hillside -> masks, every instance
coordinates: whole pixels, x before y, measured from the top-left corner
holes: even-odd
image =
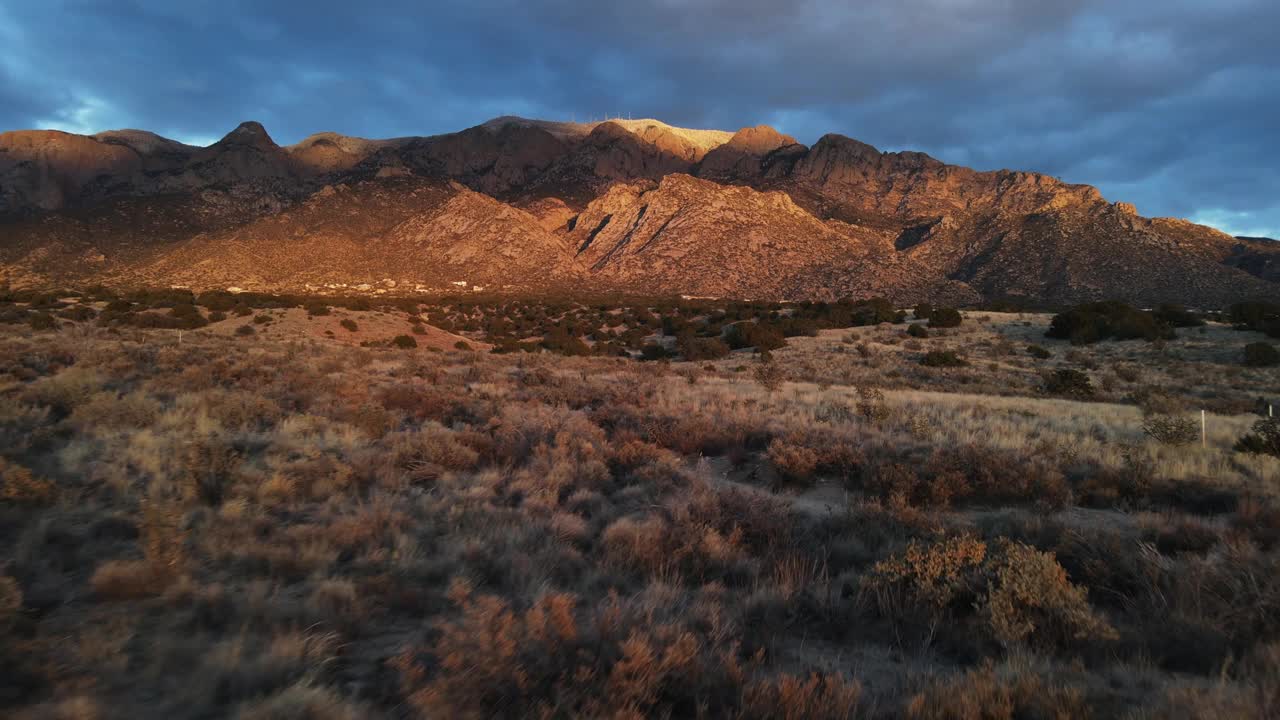
[[[378,285],[422,291],[625,291],[772,299],[815,299],[883,295],[904,303],[926,299],[962,303],[1013,296],[1055,303],[1114,297],[1145,304],[1169,301],[1213,307],[1248,297],[1280,297],[1280,248],[1264,239],[1236,238],[1183,220],[1142,218],[1130,204],[1109,202],[1094,188],[1018,171],[981,172],[944,163],[919,152],[888,153],[841,135],[826,135],[810,148],[764,125],[731,132],[680,129],[652,120],[562,123],[503,117],[457,133],[376,141],[321,132],[291,146],[279,146],[261,124],[245,122],[209,148],[192,147],[135,129],[80,136],[50,130],[0,133],[0,281],[19,287],[91,282],[303,291]]]

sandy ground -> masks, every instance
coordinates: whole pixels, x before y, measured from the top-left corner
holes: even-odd
[[[224,335],[232,335],[242,326],[250,324],[261,337],[283,340],[304,339],[326,341],[358,346],[363,342],[388,341],[399,335],[408,335],[418,343],[417,350],[454,350],[458,342],[465,342],[471,348],[478,351],[489,351],[490,344],[451,333],[430,325],[420,324],[421,334],[415,333],[406,313],[370,311],[351,311],[339,308],[332,308],[329,315],[311,316],[301,307],[281,310],[258,310],[254,315],[245,317],[232,316],[194,332],[208,332]],[[356,330],[352,331],[342,326],[344,318],[356,322]],[[272,318],[270,323],[256,324],[253,318],[264,315]]]

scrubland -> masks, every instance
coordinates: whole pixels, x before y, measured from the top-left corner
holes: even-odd
[[[312,310],[330,334],[290,331],[311,322],[296,310],[256,308],[245,314],[197,308],[210,322],[183,331],[75,320],[0,326],[0,715],[22,718],[264,718],[614,717],[875,718],[1275,717],[1280,708],[1280,458],[1234,448],[1256,423],[1256,398],[1280,396],[1280,370],[1241,366],[1241,349],[1261,336],[1212,323],[1161,342],[1108,342],[1081,347],[1044,338],[1048,315],[968,312],[960,326],[909,335],[904,324],[828,329],[791,338],[764,356],[748,348],[697,361],[506,352],[514,342],[450,320],[448,308]],[[421,345],[341,342],[342,319],[366,327],[419,326],[422,316],[467,340]],[[596,310],[591,317],[637,316],[660,342],[661,313]],[[1055,374],[1070,369],[1091,383],[1051,394]],[[920,361],[929,352],[951,352],[964,364],[929,368]]]

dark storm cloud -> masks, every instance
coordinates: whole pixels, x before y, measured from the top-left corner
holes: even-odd
[[[766,122],[809,143],[825,132],[840,132],[888,149],[919,148],[948,161],[986,168],[1032,169],[1100,186],[1110,198],[1134,201],[1145,214],[1188,216],[1234,231],[1280,234],[1280,53],[1271,35],[1280,24],[1280,5],[1271,0],[1104,2],[1100,0],[891,0],[868,2],[665,0],[600,3],[579,0],[436,2],[67,2],[0,0],[0,127],[57,127],[84,132],[134,125],[189,141],[211,142],[244,119],[260,119],[280,142],[292,142],[321,129],[376,137],[446,132],[504,114],[580,120],[606,113],[656,117],[675,124],[732,128]]]

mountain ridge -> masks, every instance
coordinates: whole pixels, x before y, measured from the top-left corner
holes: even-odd
[[[260,123],[248,120],[208,147],[188,146],[142,130],[107,131],[89,137],[56,131],[0,132],[0,281],[15,285],[102,282],[296,290],[383,282],[435,292],[480,287],[511,292],[550,288],[662,292],[769,299],[813,299],[881,295],[905,302],[930,299],[967,304],[1007,297],[1059,303],[1104,298],[1211,305],[1280,294],[1280,249],[1181,220],[1140,217],[1132,204],[1108,201],[1096,188],[1029,171],[977,171],[913,151],[887,152],[834,132],[807,146],[765,125],[725,131],[683,129],[650,119],[565,123],[507,116],[453,133],[375,140],[324,132],[281,147]]]

